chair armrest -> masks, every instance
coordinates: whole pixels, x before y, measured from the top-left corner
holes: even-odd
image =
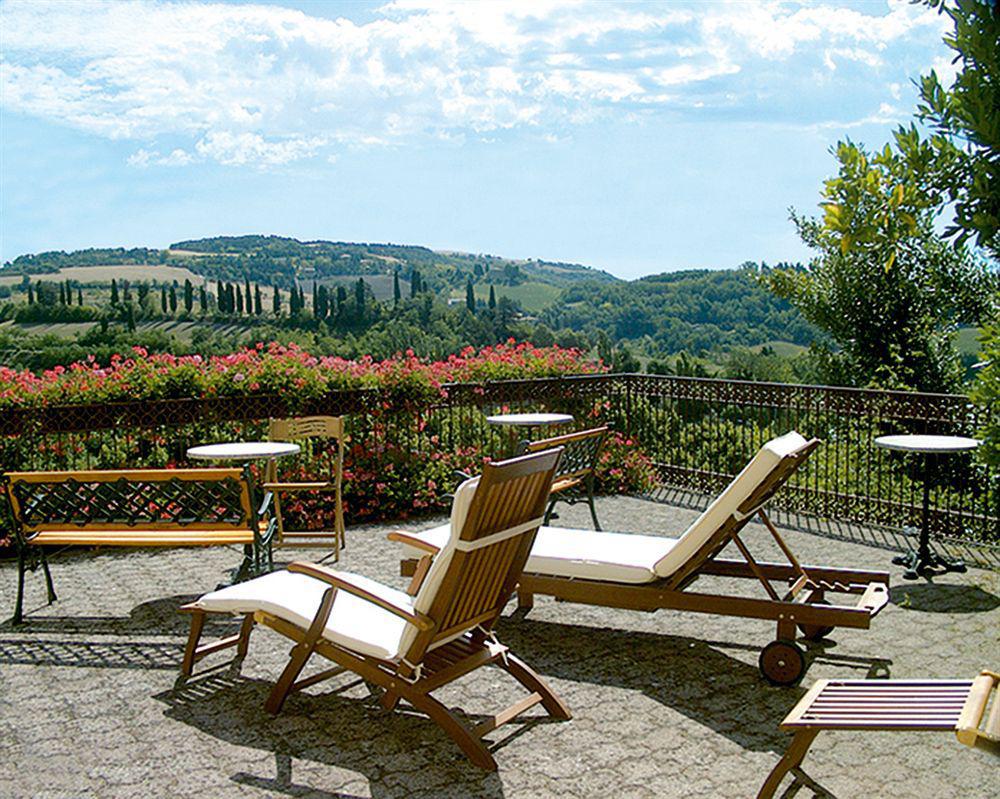
[[[288,571],[307,575],[327,583],[340,590],[344,590],[381,607],[413,624],[423,631],[432,629],[435,625],[432,619],[424,614],[399,604],[389,592],[380,590],[388,588],[375,581],[356,575],[340,572],[336,572],[318,564],[309,562],[294,562],[288,566]]]
[[[426,552],[432,555],[436,555],[441,549],[433,544],[414,536],[413,534],[407,531],[397,530],[387,534],[387,540],[394,541],[408,545]]]
[[[263,518],[268,511],[273,500],[274,495],[272,491],[267,490],[263,499],[257,511],[258,518]]]

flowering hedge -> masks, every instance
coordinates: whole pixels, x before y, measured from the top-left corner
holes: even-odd
[[[331,392],[356,389],[381,389],[384,401],[379,412],[354,414],[349,419],[351,438],[345,458],[344,501],[348,525],[446,509],[456,470],[479,472],[484,462],[507,446],[506,434],[486,424],[482,414],[469,415],[470,407],[439,402],[445,383],[479,384],[491,381],[602,372],[604,367],[575,350],[552,347],[540,348],[512,341],[478,350],[471,348],[436,362],[418,358],[410,351],[383,361],[314,356],[294,345],[261,344],[224,356],[150,354],[138,347],[101,365],[93,358],[37,374],[0,367],[0,409],[131,401],[280,394],[293,410]],[[197,422],[178,428],[153,428],[136,437],[135,430],[99,430],[80,435],[0,438],[0,468],[119,468],[125,466],[178,467],[188,442],[260,438],[264,431],[264,420]],[[633,442],[619,437],[610,438],[598,475],[598,486],[607,492],[647,491],[653,478],[652,465]],[[284,505],[291,527],[330,529],[334,512],[329,495],[305,493],[287,497]],[[281,480],[306,481],[322,471],[322,445],[305,446],[300,456],[281,461]],[[585,427],[608,419],[609,402],[575,398],[576,405],[550,409],[572,411]]]
[[[601,371],[602,367],[577,350],[554,347],[539,348],[512,340],[476,351],[472,346],[443,361],[432,362],[415,356],[412,350],[379,362],[368,356],[352,361],[333,356],[313,356],[296,345],[260,344],[228,355],[205,358],[199,355],[150,354],[136,346],[129,354],[112,356],[109,364],[101,365],[93,357],[36,374],[0,366],[0,408],[198,397],[216,397],[255,394],[280,394],[302,404],[332,391],[365,388],[386,388],[395,399],[415,401],[428,400],[439,394],[443,383],[543,377]]]

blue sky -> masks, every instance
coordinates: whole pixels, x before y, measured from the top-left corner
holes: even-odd
[[[829,147],[844,137],[879,146],[914,107],[913,79],[932,68],[952,74],[942,36],[948,22],[932,11],[904,2],[772,2],[632,3],[537,0],[530,2],[355,2],[177,3],[137,0],[110,2],[0,2],[0,259],[43,250],[106,246],[164,246],[175,240],[223,234],[266,233],[313,239],[390,242],[594,265],[626,278],[682,268],[724,268],[749,260],[795,260],[809,257],[788,220],[788,208],[814,211],[822,180],[835,170]]]

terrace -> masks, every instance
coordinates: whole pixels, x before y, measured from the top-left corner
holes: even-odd
[[[995,664],[1000,618],[998,478],[965,454],[941,461],[931,476],[931,527],[934,546],[967,559],[969,572],[905,582],[888,562],[907,543],[899,526],[920,523],[922,474],[908,459],[873,447],[874,436],[905,431],[972,435],[984,418],[965,398],[671,377],[597,374],[451,384],[430,395],[377,387],[329,391],[290,407],[288,393],[17,408],[0,417],[4,469],[183,465],[187,446],[205,441],[261,438],[267,417],[298,413],[346,413],[351,422],[348,544],[339,567],[400,586],[398,547],[384,539],[388,526],[419,530],[436,522],[433,516],[375,522],[376,510],[415,496],[434,510],[453,467],[471,468],[503,445],[500,434],[483,422],[483,410],[527,408],[571,412],[584,424],[609,422],[623,437],[612,448],[598,509],[606,528],[676,535],[767,438],[792,428],[826,442],[803,471],[779,493],[774,515],[803,561],[893,571],[891,602],[869,630],[837,630],[830,639],[808,644],[809,670],[801,686],[780,689],[764,683],[755,667],[760,647],[771,637],[770,623],[664,611],[648,614],[539,600],[531,613],[505,615],[498,635],[551,682],[575,713],[571,723],[533,722],[490,735],[501,770],[488,776],[469,765],[437,727],[423,717],[380,712],[363,687],[342,678],[293,697],[277,718],[263,712],[263,701],[288,652],[286,640],[258,631],[240,671],[228,668],[226,654],[213,656],[191,682],[176,681],[188,623],[176,606],[223,580],[234,554],[226,550],[65,551],[53,559],[60,601],[47,607],[40,577],[30,574],[25,626],[0,625],[1,733],[12,768],[0,776],[0,794],[11,795],[339,796],[589,796],[614,790],[629,796],[753,796],[788,742],[776,726],[815,678],[969,677]],[[944,735],[843,733],[822,735],[805,765],[810,775],[838,797],[863,794],[990,796],[997,761]],[[481,670],[444,692],[444,701],[476,710],[507,688],[490,670]],[[0,565],[0,607],[13,607],[16,568]],[[561,508],[559,525],[589,527],[586,507]],[[752,524],[748,544],[768,548],[764,527]],[[278,561],[325,552],[278,550]]]

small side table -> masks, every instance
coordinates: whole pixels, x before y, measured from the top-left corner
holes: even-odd
[[[936,455],[969,451],[979,446],[980,440],[965,437],[933,435],[887,435],[875,439],[875,445],[885,449],[924,454],[922,522],[919,539],[919,547],[893,559],[893,563],[906,566],[903,576],[907,579],[916,579],[921,572],[940,567],[944,571],[966,572],[966,567],[963,561],[946,557],[931,550],[929,543],[930,467],[931,461]]]
[[[555,413],[514,413],[510,414],[495,415],[486,417],[487,423],[497,426],[508,427],[513,431],[519,428],[526,428],[529,440],[532,428],[554,426],[570,423],[575,419],[572,415]],[[516,450],[517,441],[512,441],[512,455]]]

